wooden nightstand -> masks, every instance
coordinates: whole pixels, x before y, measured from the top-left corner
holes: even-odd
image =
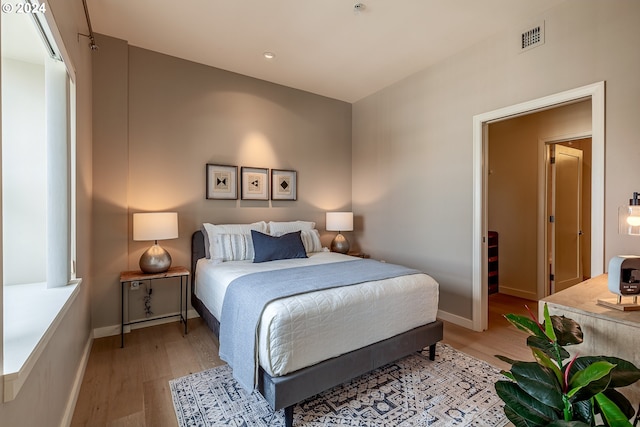
[[[120,273],[121,295],[121,348],[124,347],[124,327],[135,324],[155,320],[174,317],[179,317],[180,321],[184,323],[184,330],[185,336],[188,332],[187,322],[188,302],[188,288],[190,272],[183,266],[173,267],[163,273],[144,273],[141,271],[125,271]],[[180,310],[179,314],[161,316],[125,323],[124,316],[124,295],[127,285],[137,281],[156,280],[167,279],[170,278],[180,278]]]
[[[368,254],[361,252],[348,252],[347,255],[356,257],[365,258],[365,259],[370,258],[369,254]]]

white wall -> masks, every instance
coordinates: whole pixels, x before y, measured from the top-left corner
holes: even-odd
[[[3,82],[2,80],[3,103],[10,100],[10,108],[3,104],[2,150],[3,198],[3,244],[5,248],[4,257],[4,285],[46,282],[46,276],[46,202],[46,161],[45,104],[44,65],[3,58],[2,63]],[[11,183],[20,182],[20,187]]]
[[[622,253],[640,253],[640,240],[617,234],[617,206],[626,202],[640,181],[640,147],[638,143],[640,102],[640,50],[635,47],[635,40],[640,40],[640,2],[633,0],[568,0],[538,17],[545,20],[546,44],[520,54],[514,49],[519,33],[530,22],[513,22],[513,31],[503,32],[354,104],[353,113],[353,210],[365,219],[357,235],[363,250],[377,257],[410,265],[432,274],[441,284],[440,309],[463,319],[471,319],[472,303],[472,153],[472,119],[474,115],[604,80],[606,84],[605,258]]]

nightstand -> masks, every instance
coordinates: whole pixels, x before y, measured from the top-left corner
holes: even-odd
[[[361,252],[348,252],[347,255],[356,257],[365,258],[365,259],[370,258],[369,254],[368,254]]]
[[[190,272],[184,267],[179,266],[170,268],[168,271],[161,273],[144,273],[141,271],[129,271],[121,272],[120,276],[121,292],[121,348],[124,348],[124,327],[131,325],[149,321],[174,317],[179,317],[180,321],[184,323],[184,330],[185,336],[188,332],[187,322],[188,302],[188,287]],[[179,314],[161,316],[125,323],[124,316],[124,300],[125,288],[133,282],[142,281],[155,281],[170,278],[180,278],[180,310]]]

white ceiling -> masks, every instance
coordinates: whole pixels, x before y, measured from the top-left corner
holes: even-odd
[[[564,0],[361,0],[366,9],[358,13],[354,9],[354,0],[87,0],[93,31],[126,40],[132,45],[345,101],[354,102],[505,29],[514,29],[514,45],[517,41],[518,31],[535,22],[542,12],[558,4]],[[263,55],[266,50],[277,54],[274,60],[266,60]]]

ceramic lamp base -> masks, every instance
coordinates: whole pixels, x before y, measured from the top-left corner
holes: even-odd
[[[140,269],[145,273],[161,273],[166,271],[170,268],[172,260],[170,254],[164,249],[155,243],[154,245],[144,252],[139,261]]]
[[[345,254],[348,253],[349,249],[350,249],[350,245],[347,239],[340,233],[338,233],[338,234],[333,240],[331,243],[331,251]]]

